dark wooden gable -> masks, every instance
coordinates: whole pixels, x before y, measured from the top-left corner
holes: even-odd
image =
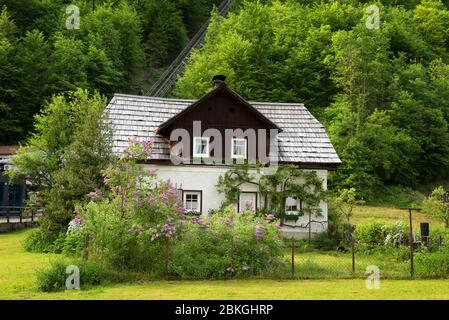
[[[168,137],[171,131],[178,128],[186,129],[190,132],[194,121],[201,121],[202,131],[211,128],[215,128],[221,131],[223,129],[235,129],[239,128],[245,130],[249,128],[258,129],[277,129],[281,131],[279,127],[268,119],[236,93],[230,89],[224,83],[219,86],[184,110],[164,123],[159,128],[158,133],[164,136]]]
[[[161,125],[157,133],[168,139],[172,131],[176,129],[186,129],[193,141],[193,121],[201,121],[201,134],[203,135],[204,131],[211,128],[219,130],[223,138],[221,155],[225,155],[226,151],[230,152],[230,150],[226,150],[225,129],[241,129],[244,131],[248,129],[265,129],[267,136],[270,134],[270,129],[277,129],[279,133],[281,130],[278,126],[268,119],[236,93],[227,87],[226,83],[223,83],[206,95]],[[267,139],[267,144],[265,149],[268,156],[269,148],[269,140]],[[191,140],[190,149],[190,154],[193,154],[193,143]],[[214,157],[217,155],[213,152],[210,156]],[[256,147],[258,144],[258,137],[256,137]],[[250,154],[248,158],[253,158]]]

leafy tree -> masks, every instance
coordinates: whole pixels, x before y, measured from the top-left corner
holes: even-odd
[[[330,201],[330,205],[334,211],[339,217],[343,217],[348,225],[350,224],[350,219],[353,215],[353,210],[355,205],[364,203],[362,201],[357,199],[357,193],[355,188],[351,188],[349,189],[342,189],[339,194]]]
[[[88,192],[101,184],[102,180],[101,172],[109,163],[113,162],[108,128],[106,119],[100,121],[105,105],[105,99],[97,93],[89,95],[87,91],[79,89],[66,97],[62,95],[55,96],[46,104],[42,113],[36,116],[35,132],[19,150],[17,154],[12,159],[15,169],[9,172],[11,179],[24,175],[33,185],[36,190],[32,200],[34,204],[44,207],[44,215],[40,223],[46,240],[50,242],[54,240],[60,232],[65,231],[67,224],[72,217],[75,204],[85,199]]]
[[[50,58],[51,64],[48,71],[49,76],[46,90],[48,95],[66,91],[72,91],[79,87],[80,88],[87,88],[86,59],[84,51],[84,45],[82,41],[67,37],[61,34],[57,34],[54,46],[56,46]]]
[[[426,198],[423,202],[424,211],[431,216],[444,222],[446,228],[449,228],[449,193],[441,186],[440,186],[433,190],[430,196]]]

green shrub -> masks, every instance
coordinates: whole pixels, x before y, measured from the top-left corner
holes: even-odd
[[[449,250],[444,251],[431,253],[429,252],[421,252],[416,254],[415,257],[416,275],[426,278],[445,278],[449,277]]]
[[[400,223],[392,224],[383,224],[375,221],[370,223],[358,225],[355,230],[355,234],[357,249],[363,251],[370,251],[375,249],[375,248],[387,245],[399,246],[404,243],[406,244],[408,240],[407,233],[407,227]]]
[[[25,240],[23,244],[25,250],[29,252],[50,253],[61,253],[64,243],[65,236],[64,233],[60,233],[56,238],[49,238],[47,234],[43,232],[41,228],[38,228],[33,231]]]
[[[62,252],[67,255],[81,255],[82,251],[83,251],[84,239],[84,234],[80,232],[81,233],[73,233],[69,234],[65,237]]]
[[[39,291],[49,292],[60,291],[64,289],[67,276],[66,271],[67,266],[64,262],[60,261],[52,262],[48,269],[38,271],[37,276],[37,283]]]
[[[338,239],[326,232],[322,232],[324,233],[317,234],[313,239],[312,243],[314,248],[327,251],[336,250],[336,249],[340,244],[342,239]]]
[[[439,227],[437,228],[432,228],[430,231],[429,236],[428,247],[429,251],[433,251],[444,250],[448,249],[449,251],[449,229],[445,228],[441,228]]]
[[[209,219],[205,219],[193,217],[190,221],[186,222],[181,240],[175,242],[172,249],[169,270],[170,274],[182,278],[212,278],[243,277],[251,275],[258,275],[268,271],[281,262],[283,254],[282,242],[274,222],[270,222],[264,217],[259,217],[250,212],[238,214],[234,212],[228,211],[221,213],[217,213]]]
[[[114,281],[114,282],[122,280],[121,276],[108,271],[103,267],[101,265],[90,262],[78,261],[67,263],[61,260],[56,261],[51,263],[49,268],[37,271],[37,285],[39,290],[46,292],[63,291],[66,287],[66,279],[70,275],[66,273],[66,268],[70,265],[78,266],[80,273],[80,284],[81,288],[92,285],[98,285],[106,282],[107,281]]]

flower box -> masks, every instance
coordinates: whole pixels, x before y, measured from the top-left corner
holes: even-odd
[[[298,220],[299,216],[298,214],[287,214],[284,216],[284,220],[287,221],[294,221],[296,222]]]
[[[189,211],[185,213],[187,214],[185,215],[194,216],[202,216],[202,213],[198,211]]]

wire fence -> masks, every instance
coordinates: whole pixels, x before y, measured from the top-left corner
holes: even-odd
[[[425,242],[421,241],[412,241],[412,251],[407,241],[396,245],[382,245],[369,249],[363,248],[355,237],[351,239],[346,238],[332,239],[332,243],[325,243],[321,240],[286,240],[286,260],[291,261],[291,266],[292,277],[302,279],[332,279],[365,278],[375,270],[381,278],[388,279],[433,278],[449,278],[449,240],[448,236],[440,236],[429,239]]]

